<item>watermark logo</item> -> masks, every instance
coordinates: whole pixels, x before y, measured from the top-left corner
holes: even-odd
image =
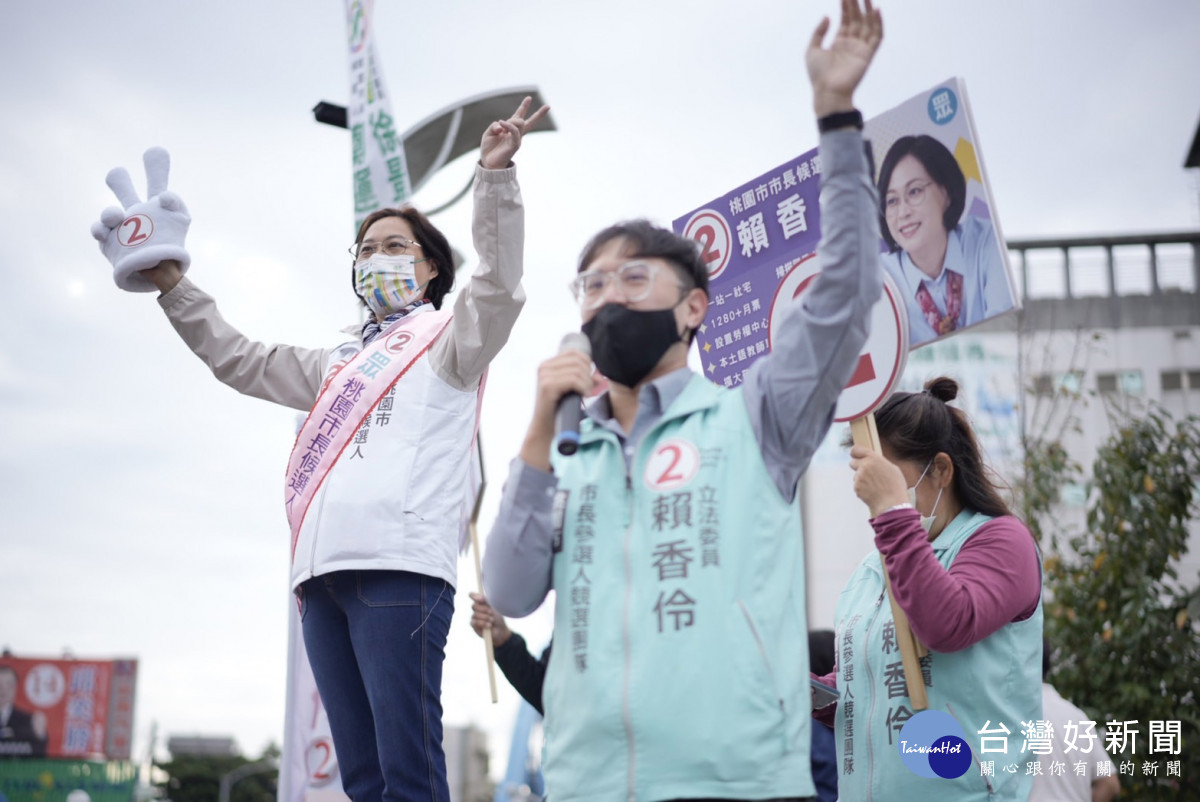
[[[952,779],[958,778],[967,772],[972,762],[972,754],[962,726],[947,712],[933,710],[917,712],[905,723],[900,732],[898,747],[902,761],[909,770],[922,777]]]

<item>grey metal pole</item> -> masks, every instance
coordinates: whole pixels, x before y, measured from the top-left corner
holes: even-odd
[[[278,761],[272,757],[258,762],[245,764],[228,773],[221,778],[219,790],[219,802],[229,802],[231,789],[234,784],[245,777],[278,769],[279,765]]]

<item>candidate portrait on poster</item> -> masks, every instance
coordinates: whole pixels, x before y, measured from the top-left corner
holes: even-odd
[[[873,143],[876,164],[882,241],[882,265],[900,290],[908,314],[910,342],[913,348],[1012,310],[1017,306],[1011,275],[995,217],[961,83],[955,80],[884,114],[867,126],[880,129]]]

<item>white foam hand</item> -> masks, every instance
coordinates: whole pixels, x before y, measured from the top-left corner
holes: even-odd
[[[190,257],[184,245],[190,219],[186,206],[177,195],[167,190],[170,161],[169,153],[161,147],[152,147],[143,154],[147,182],[147,199],[142,201],[134,188],[128,171],[120,166],[107,173],[106,182],[124,208],[110,207],[102,212],[100,220],[92,225],[91,233],[114,268],[114,282],[122,289],[135,292],[157,291],[157,287],[140,272],[170,260],[178,262],[181,273],[186,272],[190,263]]]

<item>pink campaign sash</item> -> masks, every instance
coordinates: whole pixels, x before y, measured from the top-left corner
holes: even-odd
[[[321,484],[365,420],[379,401],[429,348],[450,322],[452,315],[449,311],[431,311],[402,318],[379,335],[376,339],[330,377],[299,432],[288,462],[285,487],[286,511],[292,535],[291,546],[293,560],[300,531],[309,506]]]

